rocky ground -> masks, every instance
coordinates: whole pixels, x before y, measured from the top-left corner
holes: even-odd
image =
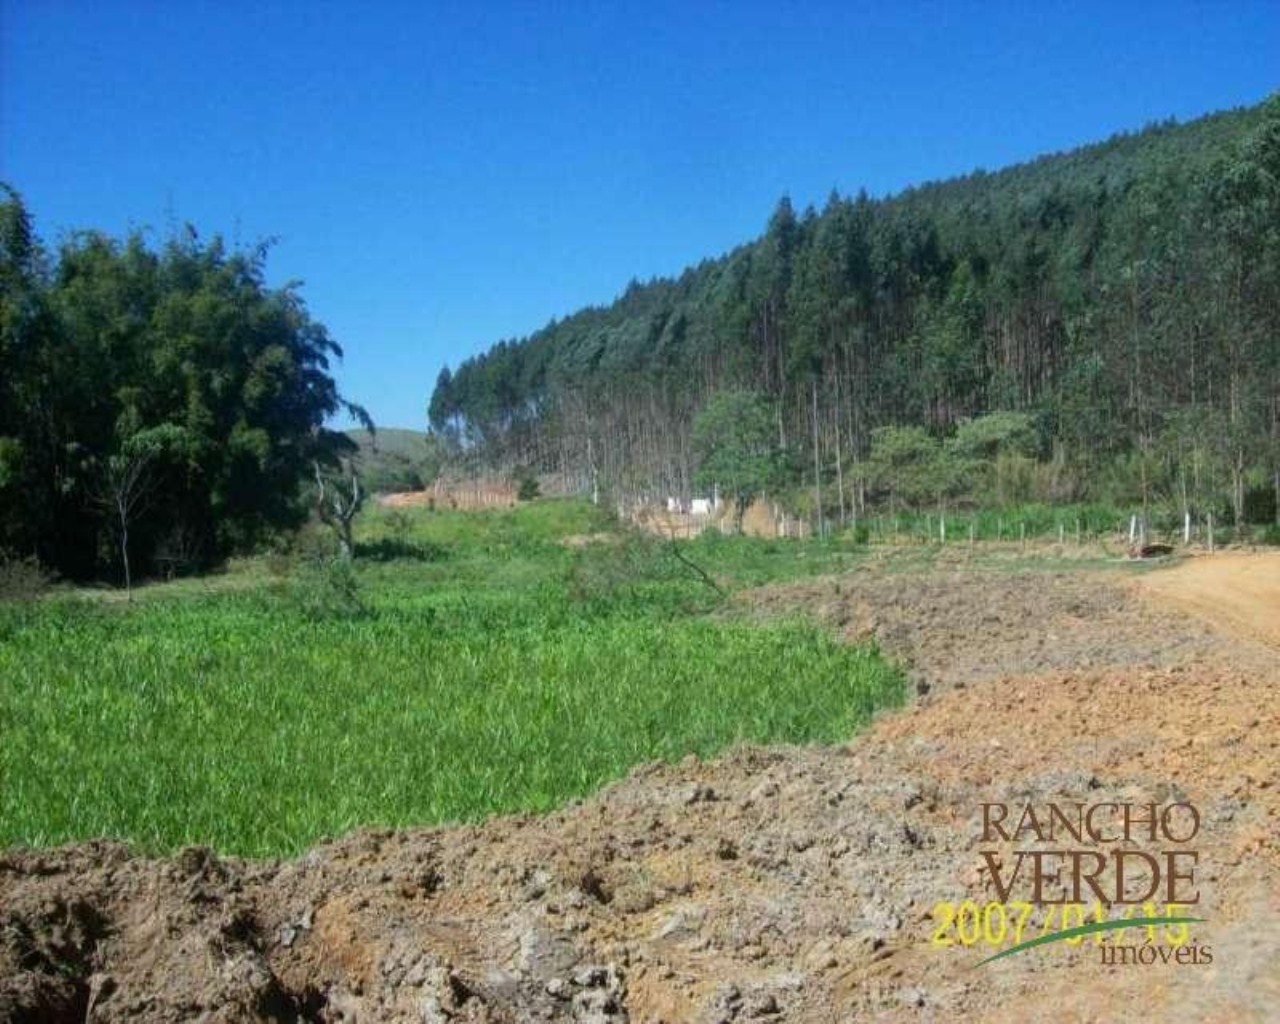
[[[714,761],[644,766],[597,796],[548,816],[496,819],[480,826],[356,834],[285,863],[222,859],[201,848],[153,861],[112,843],[0,853],[0,1021],[695,1022],[918,1020],[1277,1020],[1280,1005],[1280,651],[1265,625],[1280,618],[1256,609],[1280,574],[1280,558],[1255,555],[1235,570],[1206,558],[1136,579],[1102,571],[988,571],[958,565],[902,574],[869,569],[748,594],[755,614],[813,611],[850,636],[872,635],[913,669],[922,696],[842,747],[738,750]],[[1196,943],[1213,947],[1213,964],[1102,965],[1092,939],[1072,948],[1061,942],[978,968],[982,949],[931,945],[938,900],[993,899],[977,855],[982,803],[1192,802],[1201,814]],[[1242,601],[1240,614],[1196,617],[1210,584],[1222,602]],[[1232,589],[1234,571],[1263,584]]]

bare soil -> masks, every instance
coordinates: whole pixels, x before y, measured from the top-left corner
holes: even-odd
[[[642,529],[666,538],[685,539],[695,537],[708,530],[729,530],[734,520],[734,502],[728,501],[715,514],[707,515],[668,511],[660,506],[642,506],[634,509],[629,520]],[[781,537],[806,538],[810,533],[808,521],[782,514],[769,501],[757,500],[749,505],[743,515],[741,533],[747,536],[772,539]]]
[[[1138,578],[1143,591],[1162,603],[1185,610],[1210,623],[1227,635],[1244,637],[1280,648],[1280,550],[1263,552],[1231,552],[1190,558],[1168,571]]]
[[[478,826],[356,834],[290,861],[242,861],[191,848],[170,859],[145,859],[112,842],[0,853],[0,1021],[567,1021],[698,1022],[908,1020],[1275,1020],[1280,1013],[1280,659],[1275,561],[1235,555],[1191,562],[1136,578],[1096,571],[980,571],[955,567],[904,574],[865,568],[845,575],[764,589],[746,598],[755,615],[813,611],[850,637],[874,634],[887,652],[909,662],[924,694],[904,711],[886,715],[849,744],[828,748],[741,748],[713,761],[643,766],[593,798],[544,817],[499,818]],[[1201,813],[1197,942],[1213,946],[1212,965],[1103,966],[1092,944],[1030,951],[978,969],[979,950],[931,946],[937,900],[993,899],[975,853],[982,802],[1193,802]]]
[[[468,510],[515,507],[517,500],[516,488],[508,481],[494,480],[490,481],[470,481],[453,483],[438,481],[430,487],[421,491],[400,492],[377,495],[377,501],[382,507],[396,509],[420,507]]]

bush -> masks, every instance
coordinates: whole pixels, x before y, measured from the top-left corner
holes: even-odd
[[[531,474],[519,479],[517,483],[517,499],[520,501],[530,501],[534,500],[540,496],[540,486],[536,477]]]
[[[45,570],[34,556],[19,558],[0,551],[0,601],[29,601],[41,596],[49,587],[54,579],[53,575]]]
[[[314,621],[349,620],[367,616],[370,610],[361,597],[359,582],[351,561],[340,557],[306,560],[295,573],[291,582],[290,597],[297,610],[307,619]]]
[[[403,544],[407,542],[412,528],[412,521],[410,516],[401,509],[393,509],[384,516],[383,522],[391,536],[399,543]]]
[[[724,595],[698,562],[701,557],[692,547],[687,555],[676,544],[639,531],[629,531],[616,543],[587,545],[576,551],[565,577],[566,591],[581,614],[611,614],[627,609],[655,610],[661,607],[665,614],[706,610],[722,600]]]
[[[446,553],[444,548],[439,545],[428,542],[417,542],[397,537],[382,537],[372,541],[356,542],[354,556],[359,559],[380,562],[403,561],[434,562],[442,560]]]

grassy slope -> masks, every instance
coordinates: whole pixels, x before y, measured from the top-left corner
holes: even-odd
[[[347,435],[360,446],[362,452],[366,457],[375,453],[373,449],[376,441],[377,453],[408,458],[416,460],[420,459],[424,453],[425,432],[413,430],[393,428],[379,428],[373,439],[367,430],[355,429],[347,431]]]
[[[404,429],[385,428],[379,430],[372,437],[367,430],[351,430],[346,433],[359,447],[358,460],[365,486],[373,491],[392,492],[416,489],[425,483],[423,468],[428,459],[427,435],[423,432]]]
[[[55,602],[0,613],[0,844],[58,842],[108,834],[160,851],[195,842],[246,854],[287,853],[360,824],[421,824],[523,809],[545,809],[589,791],[640,761],[711,753],[737,741],[825,741],[850,735],[877,706],[899,699],[901,677],[872,652],[844,647],[805,623],[752,624],[718,613],[715,595],[656,543],[609,543],[573,550],[560,538],[607,529],[588,505],[543,502],[493,513],[418,513],[406,527],[375,512],[365,522],[367,542],[398,529],[398,545],[424,556],[358,566],[365,615],[309,614],[326,583],[304,569],[276,579],[259,564],[244,572],[248,585],[204,592],[158,587],[132,608],[109,602]],[[690,548],[730,586],[850,563],[854,549],[734,541],[696,544]]]

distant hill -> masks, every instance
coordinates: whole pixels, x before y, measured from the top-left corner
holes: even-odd
[[[383,428],[371,436],[368,430],[356,429],[347,431],[347,435],[360,447],[357,461],[364,486],[370,491],[384,493],[418,490],[430,483],[438,473],[439,459],[427,433],[405,429]]]

